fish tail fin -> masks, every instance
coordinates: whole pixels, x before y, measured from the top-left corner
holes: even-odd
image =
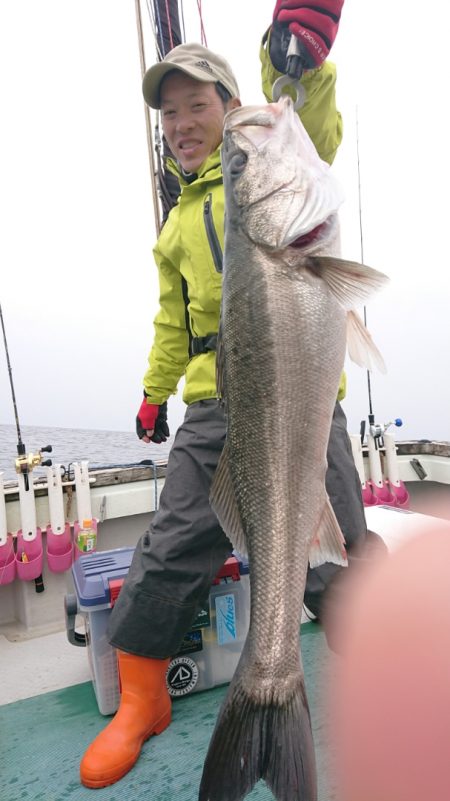
[[[382,356],[364,323],[359,316],[354,310],[347,311],[347,347],[350,358],[357,364],[362,367],[372,370],[375,365],[381,373],[386,373],[386,366]]]
[[[199,801],[241,801],[260,779],[264,779],[277,801],[317,801],[317,785],[314,748],[308,704],[305,691],[303,674],[300,674],[297,689],[285,703],[259,703],[248,696],[239,680],[231,684],[213,733],[204,765],[199,794]]]

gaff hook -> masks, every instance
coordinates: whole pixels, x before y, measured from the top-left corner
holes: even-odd
[[[299,79],[293,79],[287,75],[282,75],[273,83],[272,92],[273,99],[276,103],[281,97],[284,87],[291,86],[296,92],[296,97],[294,101],[294,109],[297,110],[303,106],[305,101],[306,93],[303,85],[301,84]]]
[[[295,35],[291,35],[289,44],[286,55],[286,70],[287,74],[281,76],[275,80],[272,89],[273,100],[277,102],[280,98],[284,88],[290,85],[296,92],[296,97],[294,103],[295,111],[304,105],[306,94],[304,87],[300,82],[305,64],[305,58],[301,43]]]

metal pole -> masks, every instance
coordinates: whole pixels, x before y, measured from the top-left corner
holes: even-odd
[[[149,106],[144,101],[144,110],[146,125],[147,141],[151,178],[153,207],[155,220],[156,232],[158,236],[161,230],[161,223],[159,201],[156,183],[156,177],[157,173],[155,167],[153,138]],[[140,0],[135,0],[136,19],[137,23],[139,48],[141,71],[141,78],[142,80],[146,72],[145,57]]]

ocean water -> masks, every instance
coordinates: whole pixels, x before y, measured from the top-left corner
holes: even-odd
[[[21,426],[22,441],[26,447],[27,453],[37,453],[43,446],[52,445],[52,452],[43,454],[45,460],[50,458],[54,465],[59,464],[67,467],[72,462],[88,461],[90,467],[138,464],[145,460],[152,460],[156,462],[166,461],[173,441],[173,435],[164,443],[158,444],[141,442],[133,432],[62,428]],[[15,425],[0,425],[0,471],[5,482],[16,479],[15,462],[17,455],[17,431]],[[33,476],[46,475],[43,467],[33,469]]]

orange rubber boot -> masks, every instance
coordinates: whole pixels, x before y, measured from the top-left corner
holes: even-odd
[[[82,784],[91,788],[103,787],[114,783],[123,777],[132,767],[139,757],[142,745],[151,735],[161,733],[171,722],[171,702],[166,683],[165,676],[170,659],[163,660],[138,656],[118,651],[118,659],[121,684],[121,696],[119,708],[113,719],[91,744],[84,755],[80,767],[80,776]]]

